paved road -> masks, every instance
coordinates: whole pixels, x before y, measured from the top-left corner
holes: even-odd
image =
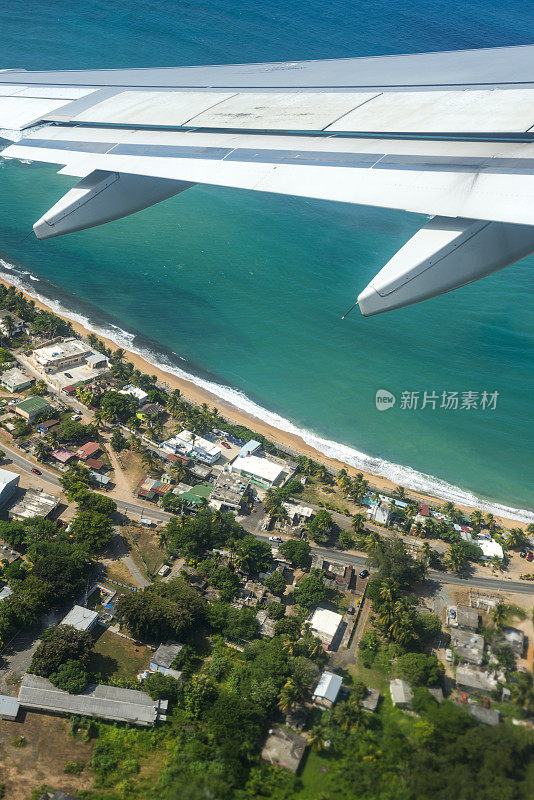
[[[484,589],[492,591],[505,591],[526,594],[534,594],[534,583],[515,581],[504,577],[500,578],[489,578],[470,576],[465,577],[436,571],[429,571],[427,579],[443,584],[449,584]],[[167,522],[171,519],[172,515],[155,507],[141,504],[137,502],[116,500],[119,511],[128,515],[142,515],[159,522]],[[362,569],[367,563],[367,557],[327,548],[312,547],[312,552],[321,553],[325,559],[337,560],[341,557],[346,562]],[[2,448],[8,453],[14,464],[27,471],[31,471],[35,464],[7,445],[2,444]],[[41,479],[49,482],[55,486],[60,486],[58,477],[40,464],[39,468],[42,473]],[[254,529],[253,533],[259,540],[269,541],[269,534],[258,533]]]
[[[157,521],[164,522],[168,522],[172,515],[154,507],[134,502],[127,501],[123,501],[113,498],[117,503],[118,510],[126,514],[132,514],[143,515]],[[11,462],[21,469],[29,472],[36,467],[36,464],[18,452],[7,444],[2,443],[1,448],[6,452]],[[56,487],[61,486],[58,476],[43,465],[39,464],[38,468],[41,473],[40,479]]]

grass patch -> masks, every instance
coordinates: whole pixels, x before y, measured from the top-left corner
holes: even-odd
[[[130,555],[135,561],[139,568],[144,572],[147,570],[151,574],[155,575],[164,562],[166,555],[165,551],[159,546],[156,534],[144,528],[130,525],[124,531],[124,537],[131,545]]]
[[[94,651],[89,667],[90,671],[102,675],[105,679],[114,678],[136,678],[137,674],[147,668],[149,663],[151,652],[148,648],[130,641],[109,631],[104,631],[95,642]]]
[[[105,568],[105,574],[110,579],[129,586],[137,587],[137,583],[133,578],[127,566],[122,561],[118,560],[107,564]]]

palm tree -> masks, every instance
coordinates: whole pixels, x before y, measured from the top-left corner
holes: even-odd
[[[451,520],[453,520],[456,509],[453,503],[449,501],[446,501],[441,508],[442,513],[443,513],[448,516]]]
[[[283,650],[289,655],[293,655],[295,646],[295,643],[288,637],[284,637],[284,638],[281,645]]]
[[[493,514],[491,513],[487,513],[485,519],[485,526],[490,532],[490,533],[494,531],[496,528],[496,522]]]
[[[351,523],[353,530],[357,533],[361,532],[364,527],[364,516],[359,513],[353,516]]]
[[[46,441],[42,440],[38,440],[35,446],[34,451],[35,456],[38,461],[43,462],[47,460],[50,455],[52,450],[50,446]]]
[[[327,746],[326,734],[325,729],[322,725],[314,725],[308,733],[308,743],[311,749],[316,752],[322,752]]]
[[[519,706],[529,714],[534,713],[534,685],[533,672],[520,672],[516,673],[511,684],[510,689],[512,702]]]
[[[482,528],[484,520],[481,512],[477,508],[471,513],[470,518],[474,528],[478,531]]]
[[[365,549],[368,553],[372,555],[380,546],[382,541],[380,535],[375,531],[369,531],[365,539]]]
[[[491,612],[491,616],[492,620],[495,625],[496,629],[500,631],[504,626],[507,616],[507,610],[506,605],[502,602],[498,602],[493,608]]]
[[[393,497],[402,501],[406,501],[406,493],[404,487],[398,485],[392,493]]]
[[[333,717],[338,726],[343,730],[350,731],[354,724],[355,720],[355,709],[349,702],[345,701],[338,704],[334,710]]]
[[[507,547],[514,548],[518,548],[524,546],[526,539],[524,531],[521,528],[515,527],[506,532],[506,543]]]
[[[299,691],[297,686],[293,680],[289,678],[284,685],[280,693],[279,698],[278,707],[283,713],[287,713],[299,700]]]

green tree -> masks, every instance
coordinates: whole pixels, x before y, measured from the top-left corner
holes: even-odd
[[[302,540],[290,539],[280,544],[278,549],[281,554],[290,560],[293,566],[305,568],[308,565],[310,556],[311,549],[309,544]]]
[[[48,678],[53,673],[57,673],[61,665],[72,660],[86,668],[93,648],[93,641],[90,633],[86,631],[79,631],[69,625],[60,625],[54,628],[50,628],[45,631],[38,646],[33,655],[30,670],[35,674]]]
[[[181,698],[182,690],[180,681],[173,677],[159,672],[148,674],[144,682],[144,688],[153,699],[166,699],[172,703],[176,703]]]
[[[443,664],[437,659],[435,655],[427,655],[423,653],[406,653],[398,658],[395,667],[398,676],[406,680],[411,684],[415,686],[433,686],[439,682],[444,672]]]
[[[126,439],[123,435],[119,428],[115,428],[112,433],[110,441],[111,446],[115,452],[119,452],[123,451],[126,447],[127,443]]]
[[[286,588],[286,583],[282,575],[279,571],[275,570],[266,578],[264,582],[269,591],[278,596],[282,596]]]
[[[50,681],[58,688],[73,694],[81,693],[86,688],[88,681],[88,674],[81,662],[77,660],[70,659],[59,666],[56,672],[52,673],[49,677]]]
[[[327,511],[323,509],[319,509],[307,526],[308,531],[314,541],[318,543],[324,543],[328,541],[333,530],[334,524],[331,514]]]
[[[113,533],[113,522],[106,513],[101,513],[96,511],[80,509],[70,524],[70,534],[74,541],[86,545],[91,552],[97,552],[105,547],[111,540]]]
[[[310,608],[318,605],[325,599],[326,593],[323,581],[323,572],[319,569],[312,569],[309,575],[302,578],[295,588],[293,594],[296,602],[305,608]]]

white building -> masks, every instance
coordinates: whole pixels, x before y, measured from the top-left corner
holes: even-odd
[[[123,389],[119,391],[119,394],[132,397],[138,400],[139,404],[144,403],[148,398],[148,393],[138,387],[131,385],[126,385]]]
[[[278,481],[285,470],[283,465],[274,462],[266,458],[252,455],[242,457],[238,456],[230,465],[231,471],[249,479],[253,483],[266,488],[269,488]]]
[[[91,631],[98,619],[98,612],[75,604],[73,607],[61,621],[60,625],[67,625],[73,627],[79,631]]]
[[[31,359],[37,368],[44,373],[51,373],[63,370],[84,363],[88,357],[94,353],[91,347],[81,340],[74,338],[70,338],[63,341],[35,349],[32,354]]]
[[[184,429],[174,437],[168,440],[161,445],[161,449],[174,454],[190,457],[211,465],[215,463],[220,457],[222,452],[220,447],[212,442]]]
[[[401,708],[410,708],[413,698],[413,693],[411,688],[406,681],[399,679],[394,679],[390,681],[390,691],[391,699],[394,705]]]
[[[336,702],[342,685],[342,677],[329,671],[325,670],[321,675],[313,693],[313,702],[318,705],[329,708]]]
[[[14,367],[2,373],[1,380],[2,385],[10,392],[19,392],[23,391],[31,386],[34,379],[25,373],[17,367]]]
[[[0,509],[12,498],[16,491],[19,483],[19,475],[10,471],[0,468]]]
[[[24,321],[7,309],[0,309],[0,332],[5,336],[10,336],[20,334],[24,329]],[[10,323],[6,322],[8,317],[10,318]]]
[[[330,646],[338,631],[343,618],[341,614],[324,608],[317,608],[313,613],[309,620],[312,633],[320,638],[325,646]]]

